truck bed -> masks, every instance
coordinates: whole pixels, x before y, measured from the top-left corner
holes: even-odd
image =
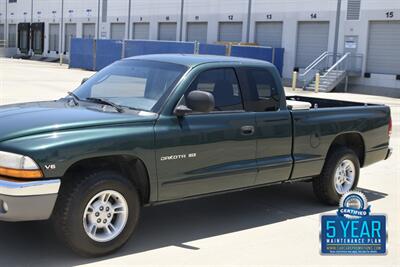
[[[291,178],[294,179],[310,175],[317,175],[321,172],[326,156],[330,149],[332,144],[344,135],[348,136],[352,141],[355,150],[359,151],[361,159],[361,166],[366,166],[375,162],[385,159],[387,152],[389,143],[388,128],[390,117],[390,108],[384,105],[362,103],[347,101],[335,100],[298,96],[289,96],[285,98],[293,102],[299,101],[300,104],[307,102],[311,104],[311,108],[290,108],[291,112],[293,127],[293,152],[294,166]]]
[[[316,108],[326,108],[345,107],[366,106],[379,106],[381,105],[356,102],[348,101],[336,100],[328,99],[316,98],[312,97],[298,96],[294,95],[296,96],[288,96],[287,95],[286,100],[296,101],[307,102],[311,104],[311,109]]]

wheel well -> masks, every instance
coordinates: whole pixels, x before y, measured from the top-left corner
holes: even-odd
[[[126,155],[118,155],[114,156],[109,156],[85,159],[75,163],[65,172],[64,177],[68,177],[70,179],[79,174],[80,175],[85,174],[94,170],[100,170],[104,169],[116,171],[129,178],[133,182],[137,189],[143,205],[149,203],[150,190],[149,179],[148,173],[146,167],[142,161],[138,158],[132,156]]]
[[[354,151],[358,158],[360,162],[360,166],[362,167],[364,163],[365,151],[365,147],[363,139],[360,133],[346,133],[340,135],[335,138],[330,147],[327,154],[328,155],[335,149],[340,146],[343,146],[348,148]]]

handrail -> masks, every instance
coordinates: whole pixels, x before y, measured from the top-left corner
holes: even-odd
[[[342,62],[346,59],[347,59],[347,57],[351,54],[348,52],[338,60],[335,64],[330,67],[322,77],[325,77],[333,70]]]
[[[356,60],[355,54],[347,53],[344,54],[340,53],[324,52],[316,58],[311,64],[307,66],[303,73],[298,74],[296,79],[302,83],[302,87],[304,88],[315,79],[316,73],[321,73],[321,78],[325,78],[335,70],[344,70],[347,76],[350,73],[350,75],[354,75],[354,73],[361,73],[361,64],[358,56]]]
[[[314,62],[308,66],[305,70],[305,72],[300,74],[299,77],[302,77],[307,75],[310,71],[314,69],[315,65],[316,66],[328,57],[328,53],[326,51],[324,54],[320,55],[321,56],[316,59],[318,60],[314,60]]]
[[[325,62],[329,55],[330,54],[326,51],[319,56],[310,64],[306,67],[304,72],[298,75],[298,80],[302,81],[303,85],[303,88],[311,81],[315,74],[314,72],[319,70],[316,69],[316,67],[322,63],[320,62]]]
[[[329,53],[326,51],[324,52],[311,63],[305,68],[305,72],[306,71],[309,69],[314,67],[314,65],[318,62],[316,61],[321,61],[319,60],[323,58],[321,57],[324,57]]]

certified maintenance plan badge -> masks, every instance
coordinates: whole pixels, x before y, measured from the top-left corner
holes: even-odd
[[[364,255],[381,254],[386,254],[386,215],[371,215],[367,200],[363,193],[355,191],[350,191],[342,196],[338,210],[336,215],[321,215],[321,254],[325,255],[330,254]]]

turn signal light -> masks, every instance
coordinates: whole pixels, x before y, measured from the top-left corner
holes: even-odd
[[[17,178],[30,179],[34,179],[43,178],[43,172],[42,174],[41,170],[27,170],[13,169],[0,167],[0,176],[5,176]]]

